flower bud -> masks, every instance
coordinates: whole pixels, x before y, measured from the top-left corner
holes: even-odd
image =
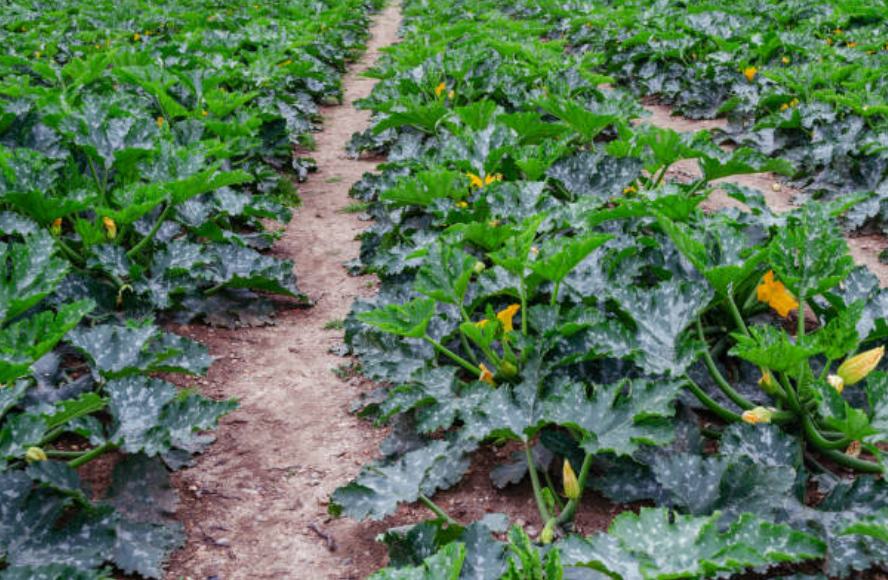
[[[773,411],[767,408],[760,406],[743,412],[742,417],[743,421],[751,424],[766,423],[770,423],[773,413]]]
[[[507,378],[511,378],[517,375],[518,370],[515,365],[508,361],[503,361],[501,367],[502,374]]]
[[[884,353],[884,345],[859,354],[846,360],[837,370],[837,374],[842,380],[844,385],[849,386],[858,382],[867,376],[879,363]]]
[[[482,262],[481,261],[477,261],[474,266],[473,269],[474,273],[480,275],[486,269],[486,265]]]
[[[758,386],[766,393],[771,394],[775,393],[776,391],[772,376],[769,371],[765,371],[762,376],[758,382]]]
[[[546,524],[543,529],[539,537],[540,543],[546,545],[552,542],[554,538],[554,519],[550,519]]]
[[[52,223],[50,228],[52,235],[58,237],[61,233],[62,218],[56,218]]]
[[[861,444],[859,440],[853,440],[845,450],[845,455],[854,458],[859,458],[861,451]]]
[[[844,386],[844,382],[842,378],[837,375],[831,374],[827,376],[827,383],[831,386],[840,394],[842,393]]]
[[[109,217],[103,217],[103,223],[106,230],[106,237],[110,240],[116,239],[117,235],[117,227],[114,221]]]
[[[39,447],[29,447],[26,452],[25,457],[26,461],[29,463],[37,461],[47,461],[47,456],[43,450]]]
[[[493,386],[496,386],[493,375],[489,369],[482,363],[480,365],[481,373],[479,377],[479,381],[485,382]]]
[[[576,499],[580,497],[580,489],[578,480],[576,475],[570,464],[569,460],[565,459],[563,465],[563,477],[564,495],[569,499]]]

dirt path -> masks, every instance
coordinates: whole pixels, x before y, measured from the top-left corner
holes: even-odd
[[[799,191],[780,183],[779,177],[772,174],[738,175],[717,181],[733,182],[743,186],[760,190],[769,206],[774,212],[783,212],[793,209],[793,199]],[[846,238],[852,255],[857,264],[867,266],[878,278],[882,287],[888,287],[888,266],[879,260],[879,253],[888,248],[888,238],[877,233]],[[658,105],[645,105],[651,116],[640,120],[664,128],[670,128],[680,132],[690,132],[720,128],[726,125],[726,119],[702,120],[694,120],[672,115],[669,107]],[[701,175],[695,160],[683,160],[673,165],[666,175],[686,181]],[[722,190],[715,190],[702,205],[703,209],[714,210],[726,207],[744,207],[740,203],[729,197]]]
[[[344,147],[351,134],[369,125],[369,114],[352,108],[352,101],[369,95],[375,81],[358,76],[378,59],[380,48],[396,42],[400,16],[398,7],[391,7],[376,17],[368,52],[344,79],[345,99],[341,106],[324,108],[325,130],[317,135],[317,150],[311,153],[322,169],[299,189],[303,202],[275,250],[281,256],[294,260],[300,289],[317,302],[314,308],[281,313],[274,327],[223,331],[194,326],[178,330],[205,342],[217,358],[206,381],[198,381],[203,392],[215,397],[235,397],[241,401],[240,410],[224,420],[216,442],[194,467],[175,477],[183,499],[178,515],[188,533],[188,545],[173,556],[166,579],[281,580],[358,578],[380,563],[385,550],[374,543],[375,526],[360,525],[345,519],[330,522],[326,515],[326,498],[337,487],[347,483],[376,450],[382,434],[348,413],[349,404],[369,386],[356,377],[343,383],[331,370],[347,361],[331,353],[330,348],[342,342],[342,330],[330,326],[344,319],[357,296],[373,294],[374,279],[349,277],[341,264],[358,255],[360,243],[354,237],[367,226],[353,214],[340,213],[349,204],[348,189],[366,172],[375,169],[375,162],[345,159]],[[339,546],[335,551],[328,549],[325,533]]]

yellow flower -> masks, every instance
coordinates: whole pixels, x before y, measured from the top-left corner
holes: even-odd
[[[497,318],[503,326],[504,332],[508,333],[513,331],[513,324],[512,320],[514,316],[520,308],[520,304],[513,304],[496,314]]]
[[[284,67],[289,65],[293,63],[294,62],[290,59],[287,59],[287,60],[277,65],[280,67]]]
[[[630,186],[623,189],[623,194],[626,194],[637,193],[637,188],[633,185]]]
[[[532,246],[530,250],[533,254],[537,255],[539,251],[537,247],[536,246]]]
[[[460,201],[455,204],[457,208],[466,208],[468,205],[468,203],[464,201]]]
[[[844,387],[844,383],[843,378],[837,375],[831,374],[827,376],[827,383],[831,386],[840,394],[842,393]]]
[[[766,370],[758,382],[758,386],[766,393],[774,393],[775,391],[772,375]]]
[[[445,82],[441,82],[435,89],[435,93],[436,97],[440,97],[440,96],[446,89],[446,84]]]
[[[475,326],[479,328],[483,328],[489,321],[488,319],[483,319],[475,323]]]
[[[794,107],[798,105],[800,101],[796,98],[794,98],[790,101],[789,105],[792,107]]]
[[[141,37],[139,33],[135,33],[133,36],[133,40],[135,41],[139,41]]]
[[[833,43],[833,42],[832,38],[828,38],[827,37],[826,42],[828,45],[832,45]]]
[[[478,175],[471,173],[467,173],[466,175],[470,180],[470,186],[473,187],[481,188],[484,186],[484,182]]]
[[[456,95],[455,90],[453,90],[451,89],[448,94],[448,99],[452,101],[453,100],[454,100]]]
[[[843,34],[843,32],[842,30],[837,28],[833,32],[834,35],[838,36]]]
[[[117,236],[117,227],[115,223],[112,218],[108,217],[103,217],[103,223],[106,230],[106,235],[109,240],[114,240]]]
[[[161,128],[163,126],[164,122],[164,118],[162,117],[158,117],[157,120],[157,124],[158,128]]]
[[[205,110],[201,110],[203,111],[201,113],[203,117],[207,117],[208,116],[208,112]]]
[[[498,220],[494,220],[490,222],[489,221],[489,226],[492,227],[498,227],[498,226],[500,222]]]
[[[790,64],[791,60],[789,57],[785,56],[783,58],[782,56],[781,62],[784,64]]]
[[[849,386],[858,382],[867,376],[878,364],[884,354],[884,346],[880,346],[854,356],[846,360],[837,370],[837,374],[842,380],[845,385]]]
[[[58,218],[53,221],[50,229],[52,234],[58,237],[61,233],[62,218]]]
[[[751,424],[770,423],[773,413],[770,409],[760,406],[750,410],[744,411],[741,417],[743,421]]]
[[[861,450],[861,444],[859,440],[853,440],[846,449],[844,453],[848,456],[855,458],[859,457]]]
[[[563,479],[564,495],[569,499],[576,499],[580,497],[580,489],[577,477],[569,461],[565,458],[563,465]]]
[[[753,81],[758,71],[757,67],[746,67],[742,72],[749,82]]]
[[[765,274],[762,282],[757,288],[757,297],[759,301],[767,303],[782,317],[787,317],[790,311],[799,307],[798,303],[781,282],[774,280],[774,273],[773,270]]]
[[[850,42],[846,43],[846,46],[849,48],[853,48],[857,46],[857,42],[856,41],[854,42]]]
[[[783,103],[780,108],[781,111],[784,111],[790,108],[789,104],[787,103]]]
[[[587,21],[588,22],[585,22],[584,26],[588,28],[591,28],[591,23]]]
[[[35,51],[35,58],[40,58],[41,54],[41,52],[39,51]]]
[[[149,30],[145,30],[147,31],[144,31],[143,35],[147,37],[151,35],[151,31]]]
[[[26,452],[25,457],[26,461],[29,463],[37,461],[46,461],[47,457],[46,453],[39,447],[29,447]]]
[[[495,386],[493,375],[487,367],[482,363],[479,366],[481,370],[481,373],[479,377],[480,381],[489,383],[490,385]]]

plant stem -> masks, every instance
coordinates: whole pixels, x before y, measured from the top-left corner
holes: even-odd
[[[729,292],[727,301],[732,315],[737,326],[746,336],[751,336],[741,314],[733,298],[733,294]]]
[[[557,298],[559,291],[561,282],[560,281],[555,283],[555,285],[550,301],[550,306],[555,306],[556,304]]]
[[[593,455],[587,453],[585,457],[578,477],[579,495],[577,498],[571,499],[556,520],[556,524],[560,525],[573,520],[576,510],[581,500],[593,459]]]
[[[444,520],[450,525],[458,525],[458,523],[452,518],[442,509],[429,498],[423,494],[419,494],[419,498],[431,511]]]
[[[689,375],[685,374],[685,378],[691,391],[700,401],[706,407],[717,416],[723,420],[730,422],[737,422],[742,420],[741,416],[723,407],[711,398],[691,379]]]
[[[840,449],[846,447],[851,443],[851,439],[847,437],[834,441],[827,439],[819,432],[808,414],[806,412],[803,416],[803,425],[808,439],[817,447],[822,450],[835,449]]]
[[[525,446],[525,450],[528,467],[535,498],[543,524],[549,521],[551,517],[543,497],[538,475],[535,465],[535,461],[530,443],[526,441]]]
[[[422,338],[431,344],[440,352],[446,355],[469,371],[479,377],[482,373],[481,369],[473,365],[464,359],[442,345],[427,335]]]
[[[143,239],[127,252],[127,256],[131,259],[135,257],[141,250],[141,249],[151,241],[159,230],[161,226],[170,214],[173,207],[173,203],[168,203],[152,228]]]
[[[739,393],[726,381],[717,368],[707,348],[704,347],[702,351],[705,365],[716,383],[729,399],[744,410],[752,409],[756,406]],[[701,341],[706,342],[701,321],[698,316],[696,324],[698,335]]]
[[[525,283],[522,272],[521,284],[520,282],[521,306],[521,322],[522,334],[526,336],[527,334],[527,303],[525,287]]]
[[[49,450],[45,450],[45,454],[49,457],[56,458],[74,458],[79,457],[85,454],[85,451],[67,451]]]
[[[835,462],[844,466],[849,467],[858,471],[868,473],[885,473],[885,468],[880,464],[851,457],[839,451],[826,449],[821,451],[824,456]]]
[[[68,257],[70,259],[76,263],[81,265],[85,264],[83,258],[72,249],[67,243],[62,240],[61,236],[59,236],[54,239],[59,245],[62,250]]]
[[[79,457],[68,462],[68,466],[75,469],[83,465],[109,451],[117,448],[117,445],[113,443],[108,442],[85,453]]]
[[[558,509],[563,511],[564,507],[564,503],[561,499],[559,495],[555,492],[556,488],[550,474],[548,470],[545,470],[543,473],[544,477],[549,488],[553,491],[552,495]]]

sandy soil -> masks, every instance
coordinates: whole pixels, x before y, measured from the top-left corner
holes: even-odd
[[[209,396],[239,398],[242,407],[222,422],[217,441],[195,466],[175,476],[184,501],[178,514],[190,538],[185,548],[174,554],[166,579],[273,580],[356,578],[384,556],[384,550],[373,542],[380,527],[360,525],[348,520],[327,521],[326,497],[337,487],[349,482],[375,451],[384,433],[347,413],[352,400],[373,386],[356,377],[342,381],[331,370],[349,361],[330,352],[330,348],[342,342],[342,331],[327,325],[345,318],[355,298],[374,293],[374,278],[349,276],[341,264],[358,256],[360,243],[354,238],[366,225],[353,214],[340,213],[351,202],[347,191],[365,172],[374,170],[375,162],[346,159],[343,147],[352,134],[369,125],[369,115],[350,106],[353,101],[369,94],[375,81],[360,76],[380,54],[378,49],[396,41],[400,17],[397,7],[389,8],[375,19],[368,51],[344,80],[345,98],[341,106],[324,108],[324,131],[317,134],[317,150],[310,153],[322,169],[299,189],[303,202],[275,250],[278,255],[294,260],[300,289],[316,302],[313,308],[280,313],[274,327],[227,331],[196,326],[176,329],[205,343],[218,359],[200,389]],[[340,547],[332,552],[322,534],[329,534]]]

